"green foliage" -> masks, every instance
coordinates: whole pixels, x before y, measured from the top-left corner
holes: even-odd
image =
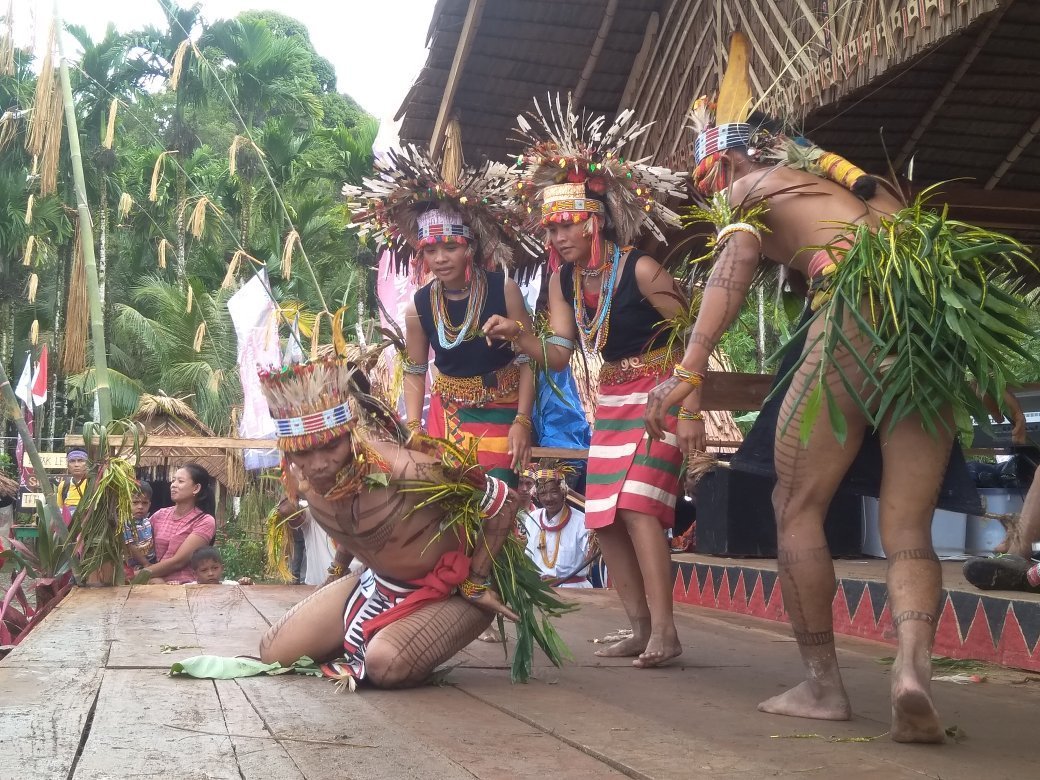
[[[239,502],[237,514],[233,515],[217,533],[216,544],[221,553],[225,569],[225,577],[231,579],[249,577],[256,581],[263,579],[268,569],[265,537],[267,516],[276,505],[281,495],[281,489],[278,480],[271,477],[263,476],[248,484]]]

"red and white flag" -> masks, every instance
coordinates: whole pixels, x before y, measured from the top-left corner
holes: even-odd
[[[46,343],[42,347],[40,357],[35,371],[33,375],[32,382],[31,392],[33,404],[38,407],[46,403],[48,395],[48,347]]]

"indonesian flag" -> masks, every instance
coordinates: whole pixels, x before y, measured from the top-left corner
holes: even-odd
[[[36,370],[33,374],[31,392],[33,404],[38,407],[46,403],[48,395],[48,348],[46,342],[42,347],[39,361]]]

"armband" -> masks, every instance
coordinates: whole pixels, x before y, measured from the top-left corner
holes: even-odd
[[[425,376],[428,371],[429,367],[428,363],[417,364],[405,359],[403,363],[403,369],[406,374],[420,375]]]
[[[761,244],[761,233],[759,229],[749,223],[743,222],[737,222],[725,226],[718,231],[716,235],[715,242],[716,247],[720,247],[728,237],[737,232],[745,232],[752,236]]]
[[[695,421],[703,421],[705,416],[700,412],[690,410],[684,407],[680,407],[677,417],[678,420]]]
[[[479,509],[482,517],[487,518],[494,517],[502,511],[508,499],[509,487],[503,480],[490,476],[486,476],[486,487],[479,504]]]
[[[673,376],[683,382],[694,388],[700,387],[703,381],[703,375],[698,372],[690,371],[680,364],[676,364],[673,369]]]
[[[470,577],[468,577],[460,583],[458,587],[460,594],[469,601],[476,601],[482,596],[487,589],[487,582],[476,582]]]
[[[552,344],[572,351],[576,350],[577,345],[575,341],[557,335],[553,335],[546,338],[545,341],[548,344]]]

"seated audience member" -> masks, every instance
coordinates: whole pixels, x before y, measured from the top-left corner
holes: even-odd
[[[585,526],[584,512],[570,506],[566,499],[567,489],[564,474],[558,469],[546,468],[536,471],[536,494],[541,507],[525,515],[523,521],[525,526],[527,542],[526,552],[541,572],[542,579],[548,581],[564,578],[557,584],[561,587],[586,588],[593,587],[588,578],[588,567],[580,568],[588,553],[590,532]]]
[[[157,562],[149,513],[152,497],[152,489],[149,482],[141,480],[131,500],[132,518],[124,530],[124,541],[128,564],[131,573],[139,570],[144,567]]]
[[[212,584],[239,585],[253,585],[252,579],[248,577],[242,577],[236,580],[232,579],[224,579],[224,568],[220,552],[217,548],[210,546],[198,548],[192,555],[190,565],[195,577],[195,581],[186,584],[208,585]]]
[[[175,506],[158,509],[151,517],[155,553],[157,562],[144,567],[154,578],[161,578],[171,584],[182,584],[195,580],[190,564],[193,553],[202,547],[210,545],[215,533],[215,519],[198,506],[209,498],[211,477],[205,469],[197,464],[186,464],[175,472],[170,488],[170,494]]]

